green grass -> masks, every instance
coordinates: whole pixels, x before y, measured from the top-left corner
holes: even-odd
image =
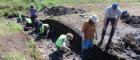
[[[140,0],[42,0],[41,3],[48,5],[59,5],[67,3],[70,4],[78,4],[83,3],[84,4],[97,3],[110,2],[140,2]],[[40,3],[40,1],[36,0],[36,1]]]
[[[1,28],[0,31],[0,36],[3,36],[12,32],[16,32],[21,31],[22,28],[21,25],[16,23],[16,22],[8,20],[4,18],[0,18],[0,25],[1,23],[0,28]]]
[[[27,60],[25,55],[20,52],[16,51],[12,51],[10,52],[5,56],[3,60]]]
[[[29,48],[29,49],[31,56],[32,57],[36,60],[43,60],[41,54],[40,50],[37,48],[34,40],[28,40],[27,43],[26,43]]]
[[[56,6],[66,4],[71,4],[69,5],[78,4],[88,4],[101,3],[106,3],[119,2],[124,2],[135,3],[140,2],[140,0],[40,0],[42,1],[38,0],[35,0],[34,3],[36,5],[39,11],[42,7],[47,6]]]
[[[85,4],[100,3],[106,3],[110,2],[108,3],[117,2],[127,2],[131,3],[136,2],[140,2],[140,0],[0,0],[0,16],[2,16],[6,13],[10,14],[14,13],[18,11],[24,12],[25,13],[26,11],[26,14],[28,10],[30,5],[35,5],[38,10],[40,10],[45,6],[56,6],[66,4]]]
[[[15,13],[18,11],[22,11],[20,12],[27,10],[28,4],[19,0],[1,0],[0,3],[0,16],[2,16],[6,13],[10,14]]]

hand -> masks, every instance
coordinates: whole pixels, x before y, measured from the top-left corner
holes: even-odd
[[[65,52],[69,51],[69,49],[64,49]]]

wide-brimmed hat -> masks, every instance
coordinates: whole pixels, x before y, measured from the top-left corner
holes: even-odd
[[[118,3],[113,3],[112,6],[113,9],[117,9],[119,5]]]
[[[94,23],[99,22],[98,18],[96,14],[93,15],[88,18]]]
[[[72,33],[68,33],[65,35],[71,37],[71,41],[72,40],[74,36],[73,35]]]

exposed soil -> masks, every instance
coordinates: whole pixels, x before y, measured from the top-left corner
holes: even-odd
[[[63,24],[60,22],[56,20],[50,19],[45,19],[47,20],[42,20],[43,23],[46,23],[50,25],[50,29],[49,38],[51,38],[54,43],[58,37],[62,34],[65,34],[69,32],[73,34],[74,36],[74,37],[70,44],[72,46],[70,48],[77,53],[81,54],[80,53],[81,49],[81,40],[82,40],[80,36],[73,30],[75,28],[71,28],[64,24]],[[76,44],[75,45],[75,43],[76,43]]]
[[[127,58],[127,60],[139,60],[140,58],[140,39],[139,41],[140,37],[140,34],[138,33],[134,33],[136,34],[130,33],[132,34],[126,34],[124,37],[120,38],[118,43],[114,43],[112,46],[112,52],[115,52],[116,50],[117,54],[123,55],[124,58]]]
[[[122,20],[123,22],[132,26],[136,28],[140,28],[140,16],[130,16],[122,18]]]
[[[69,14],[73,14],[80,13],[84,13],[86,11],[76,8],[71,8],[60,6],[55,6],[57,7],[46,8],[42,9],[44,10],[44,14],[45,13],[48,15],[57,16]]]
[[[0,60],[3,60],[3,56],[4,58],[7,54],[8,53],[9,53],[16,50],[19,52],[24,53],[22,54],[28,55],[25,57],[28,57],[28,60],[33,60],[28,51],[28,48],[25,42],[25,40],[28,40],[27,36],[23,33],[21,32],[17,33],[13,33],[6,36],[0,37],[0,42],[1,40],[0,45],[0,58],[1,56]]]
[[[40,49],[45,60],[51,59],[52,60],[60,60],[56,58],[60,58],[60,57],[57,52],[57,47],[56,49],[54,42],[55,44],[56,39],[62,34],[65,34],[69,32],[73,34],[74,36],[74,37],[70,44],[70,47],[72,51],[70,52],[73,53],[69,55],[69,57],[63,58],[64,60],[67,59],[72,59],[70,60],[74,59],[78,59],[77,58],[80,59],[80,56],[79,58],[78,57],[81,53],[81,40],[82,40],[80,36],[73,30],[75,28],[71,28],[64,24],[56,20],[52,19],[47,19],[43,20],[39,20],[42,21],[44,23],[46,23],[50,25],[50,32],[48,36],[48,39],[43,39],[35,42],[38,44],[36,44],[39,49]],[[36,38],[34,37],[33,37],[34,39]],[[72,58],[69,58],[70,56]]]
[[[60,34],[63,34],[69,32],[73,33],[75,37],[74,38],[71,42],[71,48],[72,52],[74,52],[74,55],[73,53],[68,56],[66,57],[67,56],[63,56],[67,58],[62,58],[65,60],[69,59],[71,60],[75,59],[78,60],[82,59],[80,57],[81,51],[80,53],[81,49],[81,38],[74,30],[74,28],[71,29],[70,27],[65,24],[62,24],[62,23],[52,19],[48,19],[44,20],[40,20],[44,23],[48,23],[49,24],[51,29],[50,32],[51,30],[49,37],[50,38],[52,39],[40,40],[41,41],[36,41],[37,45],[40,49],[42,51],[43,55],[46,60],[48,59],[55,60],[60,60],[58,59],[62,56],[59,55],[57,50],[54,44],[55,40],[59,37]],[[110,60],[119,60],[119,59],[118,57],[107,53],[102,51],[101,49],[96,46],[95,45],[91,51],[91,54],[88,56],[91,56],[86,59],[89,60],[95,60],[93,59],[97,60],[101,60],[105,59]]]
[[[131,17],[127,20],[124,20],[124,23],[122,22],[123,20],[118,22],[117,28],[112,41],[113,41],[112,48],[109,53],[103,52],[102,49],[99,48],[95,46],[93,48],[89,57],[88,56],[88,60],[118,60],[122,57],[126,59],[121,59],[123,60],[127,59],[128,60],[139,60],[140,58],[139,49],[139,45],[135,44],[134,42],[140,39],[134,39],[136,38],[135,33],[138,33],[140,30],[139,28],[133,28],[136,27],[140,27],[135,25],[139,24],[139,18],[133,16],[129,16]],[[81,31],[82,24],[83,24],[85,20],[88,20],[88,18],[79,17],[80,13],[76,14],[67,14],[66,16],[64,12],[62,12],[62,16],[53,16],[52,19],[43,20],[44,23],[46,23],[50,24],[52,28],[51,27],[52,32],[51,30],[49,37],[54,39],[48,39],[44,40],[36,41],[37,45],[40,49],[45,57],[45,59],[49,58],[48,56],[53,52],[57,50],[55,47],[51,49],[49,48],[54,46],[54,43],[56,39],[61,33],[66,33],[70,31],[71,32],[75,34],[73,35],[76,35],[75,39],[73,40],[71,44],[72,44],[71,48],[73,52],[77,53],[69,56],[74,56],[78,57],[77,54],[79,54],[80,49],[76,49],[79,48],[80,48],[80,44],[81,38],[79,35],[79,31]],[[97,4],[96,6],[90,5],[87,4],[87,5],[77,5],[76,7],[80,7],[83,8],[83,6],[84,6],[85,9],[89,9],[90,12],[94,12],[98,14],[99,16],[100,21],[97,25],[98,42],[101,36],[101,34],[103,23],[103,15],[101,10],[105,9],[106,6],[107,8],[107,4]],[[139,5],[135,4],[127,4],[123,3],[121,4],[122,8],[126,8],[133,14],[138,15],[140,14],[136,12],[139,12]],[[110,32],[108,31],[107,32],[106,36],[104,40],[105,40],[102,47],[100,48],[103,48],[105,45],[108,39],[109,35]],[[126,6],[130,5],[129,8]],[[126,47],[130,47],[129,49]],[[135,10],[132,9],[136,8],[135,9]],[[57,22],[58,20],[60,22]],[[126,22],[128,23],[126,24],[125,24]],[[110,29],[110,25],[109,28],[109,30]],[[68,56],[67,59],[69,59]],[[58,14],[60,13],[59,11]],[[39,15],[42,16],[44,15]],[[128,34],[131,33],[133,34]],[[76,6],[72,6],[74,7]],[[56,19],[57,21],[55,21]],[[56,37],[54,37],[55,35]],[[78,46],[77,44],[78,42]],[[48,52],[50,53],[47,53]],[[119,57],[116,57],[117,56]]]

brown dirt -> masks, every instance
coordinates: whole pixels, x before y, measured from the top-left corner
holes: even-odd
[[[70,7],[74,7],[80,8],[84,10],[85,9],[89,12],[85,13],[85,15],[88,14],[93,15],[91,14],[96,13],[98,16],[100,21],[101,22],[97,23],[98,41],[97,39],[97,44],[99,40],[100,41],[102,31],[103,25],[103,19],[104,15],[103,13],[105,8],[109,5],[112,5],[110,4],[100,4],[100,3],[95,5],[89,4],[74,5],[72,6],[70,4]],[[70,26],[75,28],[81,31],[82,25],[86,19],[87,20],[89,19],[87,18],[83,18],[78,15],[82,15],[80,14],[71,14],[69,15],[62,16],[52,17],[55,19],[61,21],[66,24],[70,25]],[[129,33],[138,33],[136,32],[140,31],[140,28],[135,28],[129,25],[124,23],[120,20],[119,21],[117,25],[116,31],[113,38],[113,43],[118,43],[120,38],[124,36]],[[139,16],[140,14],[140,13],[136,13],[139,12],[140,7],[137,6],[140,6],[140,4],[130,3],[121,3],[120,6],[121,4],[121,9],[124,10],[126,10],[127,9],[131,16],[132,15]],[[102,47],[100,48],[104,48],[106,43],[108,40],[108,39],[110,32],[111,27],[109,24],[106,35],[104,40],[105,40]],[[129,60],[133,59],[132,60],[134,59],[127,56],[128,55],[119,54],[119,52],[116,53],[118,54],[114,53],[111,54],[116,54],[118,56],[125,58]],[[132,52],[134,51],[129,51]]]
[[[28,60],[32,60],[32,59],[29,54],[28,52],[28,48],[25,44],[26,39],[27,41],[27,36],[22,32],[17,32],[19,33],[14,33],[1,37],[0,38],[0,58],[1,56],[0,60],[1,59],[6,55],[8,54],[6,53],[13,52],[11,51],[16,50],[26,55],[27,55],[28,59]]]
[[[73,5],[67,5],[65,6],[80,8],[84,10],[84,8],[87,12],[88,10],[87,14],[91,14],[92,15],[94,13],[96,13],[99,17],[100,22],[97,24],[98,40],[97,42],[100,41],[101,33],[103,25],[103,16],[104,18],[103,12],[105,8],[109,5],[111,4],[102,4],[98,3],[100,4],[96,3],[98,4],[89,4]],[[81,31],[82,24],[83,24],[85,20],[88,20],[88,18],[83,18],[79,16],[81,14],[69,14],[71,15],[67,15],[61,16],[53,17],[54,19],[62,22],[70,26],[71,27],[73,27]],[[134,33],[137,33],[137,31],[140,31],[140,28],[134,28],[126,24],[119,20],[116,30],[115,34],[113,38],[113,43],[118,43],[120,38],[127,34],[128,33],[132,33],[130,32]],[[127,9],[131,15],[140,15],[140,13],[138,13],[140,8],[140,6],[139,8],[140,4],[130,3],[121,3],[121,7],[123,10]],[[110,31],[110,26],[109,26],[105,39],[103,46],[103,48],[106,43],[108,39]],[[126,57],[126,55],[119,54],[119,52],[116,53],[122,57],[126,58],[126,59],[130,60],[130,57]],[[44,16],[39,18],[43,19],[42,18],[46,19],[46,16],[40,15],[38,16]],[[132,52],[131,50],[130,52]],[[131,60],[133,60],[132,58]]]

